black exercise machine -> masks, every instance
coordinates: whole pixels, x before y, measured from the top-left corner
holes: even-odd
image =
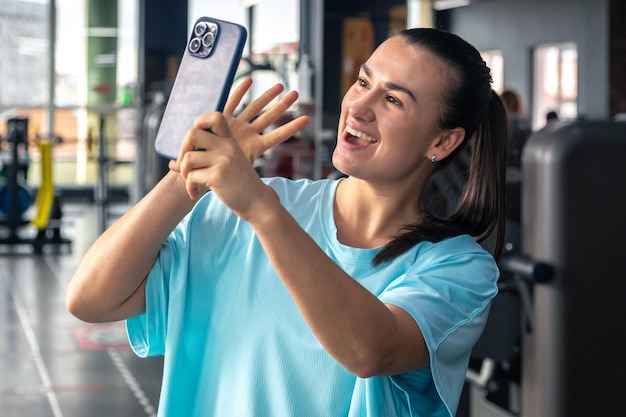
[[[62,213],[60,195],[55,194],[48,199],[47,211],[45,215],[45,222],[37,227],[36,233],[19,232],[28,226],[32,226],[32,221],[24,216],[28,210],[35,202],[35,196],[28,186],[27,181],[27,174],[30,164],[30,160],[28,152],[28,118],[12,118],[7,121],[7,142],[10,148],[8,158],[2,158],[2,171],[4,183],[0,187],[0,226],[3,230],[0,234],[0,245],[31,245],[36,253],[42,253],[44,245],[51,244],[59,245],[72,243],[69,239],[64,238],[60,231]]]

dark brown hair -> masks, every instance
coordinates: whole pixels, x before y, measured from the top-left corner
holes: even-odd
[[[499,260],[503,251],[505,224],[505,186],[507,135],[506,111],[500,98],[491,88],[491,72],[476,49],[457,35],[434,28],[416,28],[398,32],[393,36],[401,36],[412,46],[424,48],[437,56],[451,67],[452,73],[447,90],[442,92],[442,106],[439,127],[443,129],[463,128],[465,132],[464,142],[447,158],[439,162],[422,195],[422,209],[425,215],[421,223],[406,225],[403,231],[378,252],[373,261],[375,265],[394,258],[422,241],[438,242],[445,238],[468,233],[481,243],[495,231],[494,257]],[[438,210],[433,195],[438,189],[441,194],[442,186],[436,187],[435,179],[447,178],[451,181],[458,181],[460,176],[462,182],[451,210],[444,211]],[[454,175],[446,177],[437,173],[453,166],[466,166]]]

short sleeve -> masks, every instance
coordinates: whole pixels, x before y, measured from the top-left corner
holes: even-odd
[[[182,253],[185,249],[187,220],[183,220],[171,234],[163,245],[155,262],[148,275],[145,288],[146,304],[146,313],[126,320],[126,328],[131,347],[137,356],[144,357],[162,355],[165,349],[165,340],[168,324],[169,300],[170,286],[171,282],[185,285],[183,280],[176,280],[176,276],[184,275],[187,267],[185,263],[180,261],[186,256]]]
[[[484,328],[491,301],[497,292],[498,269],[492,256],[472,241],[468,243],[458,239],[452,239],[434,245],[420,255],[421,259],[416,269],[408,272],[391,283],[379,298],[384,302],[396,305],[402,308],[412,316],[421,330],[430,353],[430,362],[433,380],[440,396],[451,414],[454,415],[464,382],[472,347],[478,339]]]

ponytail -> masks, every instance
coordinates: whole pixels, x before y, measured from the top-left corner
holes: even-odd
[[[455,212],[449,218],[454,222],[458,222],[466,226],[469,234],[476,237],[480,243],[496,231],[494,256],[497,260],[501,257],[504,245],[505,223],[505,202],[507,143],[507,126],[506,111],[501,100],[496,92],[492,90],[486,115],[481,122],[473,139],[472,150],[472,159],[467,184]]]

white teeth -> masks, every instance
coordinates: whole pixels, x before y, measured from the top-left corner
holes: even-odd
[[[351,128],[352,127],[346,126],[346,130],[350,135],[366,140],[371,142],[375,142],[376,140],[372,137],[363,132],[358,131]]]

